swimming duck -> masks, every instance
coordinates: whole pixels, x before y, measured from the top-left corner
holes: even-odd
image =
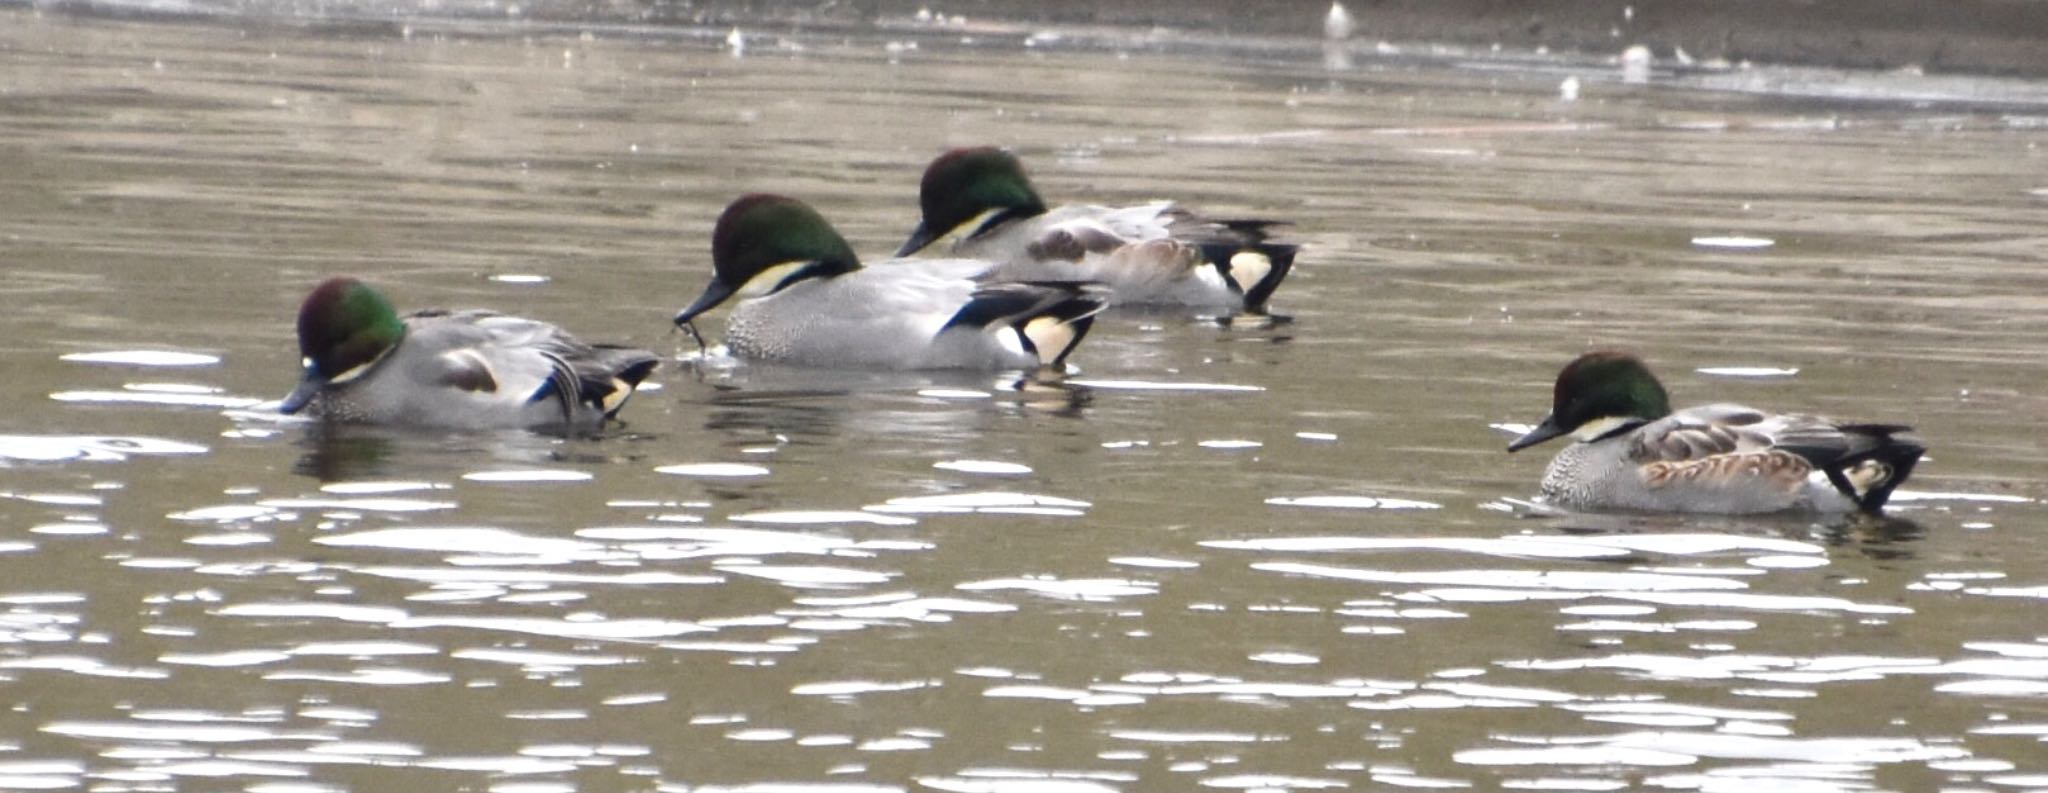
[[[972,259],[910,260],[864,268],[846,241],[811,207],[791,197],[751,193],[732,202],[717,220],[712,239],[713,277],[701,296],[674,318],[678,327],[689,327],[697,316],[732,298],[738,300],[728,319],[724,342],[736,356],[814,366],[903,370],[957,368],[989,370],[1060,368],[1110,298],[1106,287],[1073,281],[994,283],[977,281],[995,265]]]
[[[291,415],[310,408],[313,415],[339,421],[476,429],[554,425],[589,426],[614,416],[660,360],[651,352],[619,346],[584,344],[552,324],[481,310],[425,310],[401,317],[380,292],[352,277],[334,277],[319,284],[302,303],[296,324],[305,373],[298,387],[280,403],[280,412]]]
[[[1926,448],[1902,425],[1838,423],[1814,416],[1773,414],[1733,404],[1713,404],[1672,412],[1665,389],[1638,358],[1623,352],[1603,351],[1584,354],[1565,367],[1556,379],[1552,411],[1540,424],[1508,445],[1510,453],[1565,434],[1574,440],[1548,466],[1540,487],[1545,498],[1568,508],[1731,514],[1750,514],[1794,510],[1877,513],[1918,462]]]
[[[1264,313],[1268,298],[1289,273],[1299,246],[1267,242],[1268,230],[1277,220],[1207,220],[1166,200],[1122,208],[1074,204],[1049,209],[1033,188],[1015,154],[993,147],[957,148],[934,158],[920,182],[921,221],[895,255],[902,257],[917,252],[962,226],[980,218],[980,225],[954,243],[953,254],[995,261],[1004,265],[991,276],[997,280],[1085,279],[1111,285],[1116,303],[1175,305]],[[1133,243],[1174,239],[1186,245],[1131,247]]]

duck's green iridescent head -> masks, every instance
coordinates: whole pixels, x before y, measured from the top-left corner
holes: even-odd
[[[791,197],[759,193],[744,195],[730,204],[717,220],[712,239],[713,279],[700,297],[674,319],[681,326],[736,294],[748,296],[767,295],[807,278],[833,276],[857,270],[861,264],[847,241],[815,209]]]
[[[1045,213],[1046,206],[1031,185],[1018,158],[1009,151],[993,147],[956,148],[934,159],[925,172],[920,187],[921,221],[895,255],[906,256],[923,248],[962,225],[991,212],[1010,217],[1027,217]]]
[[[281,404],[281,411],[290,414],[302,409],[324,386],[346,383],[362,375],[405,337],[405,325],[387,299],[374,289],[351,277],[335,277],[321,283],[304,299],[297,320],[297,331],[304,369],[301,385]]]
[[[1666,416],[1671,413],[1667,392],[1645,365],[1633,355],[1616,351],[1596,351],[1581,355],[1561,370],[1554,387],[1552,411],[1538,426],[1509,444],[1508,450],[1512,452],[1567,433],[1589,440]]]

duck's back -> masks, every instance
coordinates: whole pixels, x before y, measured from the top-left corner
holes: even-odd
[[[961,239],[955,252],[1000,263],[989,279],[1001,281],[1092,281],[1111,287],[1117,303],[1158,303],[1194,306],[1234,307],[1243,301],[1217,268],[1206,265],[1201,248],[1177,239],[1172,233],[1172,221],[1179,215],[1168,201],[1123,208],[1081,205],[1064,206],[1035,217],[1015,220],[978,235]]]
[[[940,338],[948,323],[971,298],[977,286],[973,279],[992,268],[989,262],[963,259],[917,259],[887,262],[830,278],[807,279],[771,295],[743,300],[730,314],[725,334],[726,343],[738,356],[812,366],[896,369],[963,368],[1026,368],[1037,365],[1036,357],[995,334],[947,332]]]
[[[646,351],[620,347],[587,345],[548,323],[481,310],[455,311],[422,311],[405,318],[407,333],[400,345],[359,379],[325,396],[324,414],[348,420],[466,429],[595,423],[616,410],[659,360]]]
[[[1542,482],[1543,493],[1558,504],[1575,508],[1730,514],[1755,514],[1800,509],[1834,512],[1855,509],[1856,503],[1839,492],[1805,455],[1811,450],[1787,444],[1794,439],[1841,435],[1833,424],[1817,417],[1771,414],[1738,405],[1716,404],[1686,409],[1606,439],[1569,444],[1551,463]]]

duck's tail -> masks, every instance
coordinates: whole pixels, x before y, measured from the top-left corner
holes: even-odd
[[[1297,244],[1269,242],[1269,227],[1286,224],[1282,221],[1250,219],[1206,220],[1207,232],[1193,235],[1184,241],[1199,247],[1205,261],[1215,266],[1243,297],[1246,312],[1264,313],[1268,299],[1290,272],[1299,249]]]
[[[1874,514],[1879,513],[1896,488],[1908,478],[1926,450],[1924,443],[1910,433],[1909,426],[1882,424],[1848,424],[1836,427],[1851,444],[1847,451],[1821,467],[1833,486],[1844,495],[1855,501],[1860,510]]]
[[[601,412],[605,418],[613,418],[635,392],[638,386],[659,364],[661,358],[648,351],[616,345],[599,344],[592,346],[588,356],[575,362],[576,400]]]
[[[982,328],[1002,327],[1014,332],[1019,343],[1045,366],[1059,367],[1092,327],[1093,318],[1108,305],[1111,295],[1110,288],[1093,282],[1028,281],[991,284],[976,290],[969,301],[946,324],[940,332],[959,326]]]

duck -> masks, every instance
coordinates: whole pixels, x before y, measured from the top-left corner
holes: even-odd
[[[1555,381],[1552,411],[1536,426],[1507,445],[1510,453],[1565,435],[1573,441],[1552,459],[1540,483],[1543,499],[1562,507],[1579,510],[1725,514],[1758,514],[1793,511],[1879,514],[1897,487],[1906,480],[1927,449],[1906,425],[1838,422],[1817,416],[1773,413],[1734,404],[1712,404],[1672,411],[1666,390],[1640,359],[1626,352],[1605,350],[1584,353],[1565,366]]]
[[[989,282],[983,278],[995,265],[974,259],[915,259],[864,267],[846,240],[812,206],[786,196],[755,192],[732,201],[717,219],[712,236],[712,279],[698,298],[674,317],[677,326],[695,333],[695,318],[729,300],[736,302],[727,319],[723,341],[735,357],[808,366],[894,370],[946,369],[1060,371],[1110,299],[1107,287],[1080,281]]]
[[[401,317],[382,293],[354,277],[337,276],[319,283],[302,302],[296,323],[304,373],[298,385],[278,406],[287,416],[304,412],[324,420],[469,430],[550,426],[592,427],[614,417],[661,360],[651,352],[622,346],[583,343],[553,324],[484,310],[422,310]]]
[[[895,256],[908,257],[977,219],[980,224],[954,242],[952,254],[995,261],[1003,266],[990,276],[994,280],[1084,279],[1111,286],[1116,304],[1188,307],[1265,314],[1270,297],[1292,268],[1299,246],[1268,241],[1269,229],[1282,221],[1208,219],[1165,200],[1131,206],[1065,205],[1050,209],[1033,187],[1018,156],[996,146],[956,148],[937,156],[925,170],[919,188],[920,220]],[[1156,244],[1167,239],[1182,245]]]

